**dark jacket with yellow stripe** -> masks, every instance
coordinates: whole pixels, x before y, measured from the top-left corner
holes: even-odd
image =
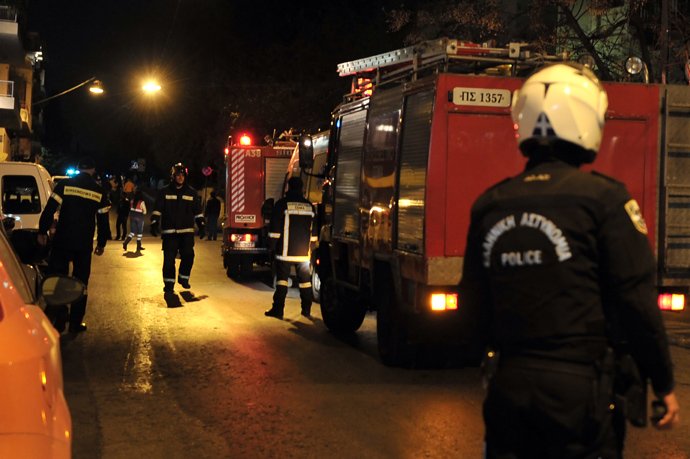
[[[285,197],[276,202],[270,222],[269,229],[269,236],[272,241],[277,241],[275,249],[277,260],[291,262],[310,262],[310,243],[317,240],[313,223],[315,213],[313,204],[303,197],[300,192],[288,191]]]
[[[93,247],[93,238],[97,220],[98,226],[97,242],[99,247],[104,247],[110,237],[109,214],[110,203],[102,188],[89,173],[82,173],[72,178],[62,181],[57,184],[40,218],[39,225],[39,234],[47,234],[52,225],[55,212],[60,208],[59,218],[56,229],[53,244],[69,250],[76,250],[91,251]]]
[[[195,189],[185,183],[178,189],[173,182],[161,189],[161,190],[155,201],[151,218],[151,223],[160,222],[160,230],[162,235],[194,233],[194,227],[195,221],[201,228],[206,224],[202,213],[200,199]]]

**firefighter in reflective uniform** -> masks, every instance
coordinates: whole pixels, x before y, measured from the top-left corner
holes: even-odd
[[[484,405],[486,458],[601,458],[621,457],[625,420],[613,400],[613,347],[624,341],[640,371],[649,376],[656,398],[666,403],[667,412],[655,426],[669,429],[679,420],[671,359],[662,317],[656,302],[655,263],[639,207],[630,196],[624,184],[603,175],[581,171],[578,166],[593,161],[600,146],[608,101],[605,90],[591,71],[576,64],[559,64],[542,69],[529,78],[513,97],[512,112],[519,148],[528,159],[524,173],[499,183],[480,196],[472,208],[461,286],[461,301],[479,324],[479,336],[485,336],[489,347],[484,364],[488,393]]]
[[[164,253],[163,270],[164,292],[173,292],[175,283],[175,262],[178,251],[181,258],[177,281],[185,290],[190,288],[189,280],[194,260],[194,223],[198,226],[199,237],[203,239],[205,232],[205,220],[202,214],[200,199],[196,190],[186,183],[188,175],[187,168],[180,163],[176,163],[171,170],[172,180],[170,184],[162,188],[157,197],[152,211],[150,232],[154,236],[162,235],[162,249]]]
[[[310,258],[311,254],[311,243],[316,241],[315,230],[313,223],[315,213],[313,205],[302,195],[303,181],[298,177],[293,177],[288,180],[288,190],[285,197],[275,203],[269,226],[269,234],[271,246],[275,248],[276,280],[276,290],[273,297],[273,307],[265,312],[266,316],[282,318],[288,287],[288,279],[291,266],[295,266],[301,301],[301,315],[311,318],[310,314],[313,297],[312,291]]]
[[[84,157],[78,163],[79,174],[67,180],[60,181],[56,186],[39,220],[38,241],[40,245],[47,245],[48,233],[54,221],[54,215],[59,209],[60,213],[51,248],[48,266],[48,274],[69,274],[70,263],[72,263],[72,275],[88,286],[90,274],[92,250],[98,257],[103,254],[106,243],[110,238],[109,214],[110,202],[102,187],[94,180],[95,162],[91,157]],[[71,304],[69,311],[64,307],[57,310],[47,307],[46,312],[58,331],[63,332],[68,318],[70,334],[86,331],[87,327],[82,321],[85,314],[87,299],[86,293],[83,298]],[[97,238],[97,248],[93,250],[93,240],[97,222],[98,227]]]

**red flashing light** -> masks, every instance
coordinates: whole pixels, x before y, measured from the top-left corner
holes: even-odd
[[[252,144],[251,138],[249,136],[245,134],[240,137],[240,145],[244,145],[247,146]]]
[[[685,295],[681,294],[676,294],[666,293],[658,295],[658,305],[661,310],[675,311],[679,311],[684,310]]]
[[[224,150],[225,155],[228,155],[230,151],[230,148],[228,147],[227,146]]]

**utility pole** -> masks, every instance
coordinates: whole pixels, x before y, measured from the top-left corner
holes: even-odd
[[[662,10],[661,13],[661,48],[660,52],[661,56],[661,84],[667,84],[667,65],[669,57],[669,39],[668,34],[669,12],[669,7],[668,0],[662,0],[661,5]]]

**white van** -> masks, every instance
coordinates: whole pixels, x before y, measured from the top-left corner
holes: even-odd
[[[51,177],[47,170],[39,164],[22,162],[0,162],[0,210],[3,216],[15,218],[15,229],[38,229],[40,216],[45,207],[54,187]]]

